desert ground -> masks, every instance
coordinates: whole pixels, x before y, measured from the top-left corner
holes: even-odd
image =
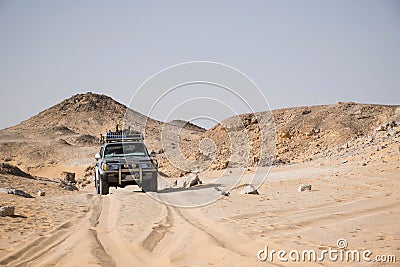
[[[211,204],[196,208],[179,208],[161,203],[134,186],[113,190],[106,196],[97,196],[92,188],[81,191],[59,193],[55,186],[43,181],[20,181],[27,178],[14,177],[12,184],[2,177],[1,184],[25,189],[33,194],[44,187],[48,193],[47,197],[23,200],[12,194],[1,200],[16,206],[16,217],[1,217],[0,264],[7,266],[224,266],[263,266],[270,263],[280,266],[294,263],[283,263],[276,259],[272,262],[262,262],[257,259],[257,252],[266,245],[272,249],[300,250],[311,249],[320,250],[335,247],[338,238],[346,238],[350,249],[371,250],[376,255],[395,255],[399,258],[400,248],[400,189],[399,171],[400,157],[398,153],[386,159],[387,163],[377,162],[363,167],[360,161],[346,163],[317,161],[273,168],[265,183],[259,189],[259,195],[239,195],[240,186],[232,190],[230,196],[224,196]],[[312,184],[312,191],[297,192],[297,186],[301,183]],[[327,266],[344,264],[326,260],[312,264]],[[204,184],[212,184],[213,178],[202,177]],[[199,195],[203,189],[199,187],[186,190],[196,190]],[[172,191],[166,194],[180,194]],[[371,266],[380,264],[370,262]]]
[[[156,149],[160,164],[159,193],[143,193],[139,187],[112,188],[109,195],[101,196],[96,194],[90,175],[84,174],[94,161],[93,156],[100,146],[95,140],[101,125],[101,132],[112,126],[114,117],[104,124],[95,121],[96,105],[107,100],[104,96],[87,94],[75,96],[13,127],[0,131],[0,159],[7,164],[0,168],[0,188],[22,190],[34,197],[30,198],[0,192],[0,206],[15,206],[15,215],[0,217],[0,266],[273,266],[398,266],[400,258],[400,108],[396,106],[381,106],[341,103],[330,106],[303,107],[272,112],[276,126],[276,149],[272,167],[253,165],[242,167],[240,161],[231,166],[224,159],[229,150],[224,140],[223,123],[207,131],[193,125],[177,122],[171,125],[183,128],[183,154],[195,160],[203,157],[200,152],[191,150],[191,142],[200,141],[202,135],[212,139],[218,147],[209,168],[198,174],[203,183],[190,188],[176,188],[169,185],[188,172],[175,169],[169,165],[157,139],[157,129],[162,123],[154,121],[150,123],[155,136],[147,138],[147,147]],[[276,254],[263,261],[258,258],[261,249],[293,251],[337,249],[338,239],[347,240],[347,247],[341,250],[371,251],[371,262],[333,261],[327,257],[322,261],[280,261]],[[85,183],[76,184],[79,190],[68,191],[60,187],[60,175],[62,171],[75,172]],[[249,121],[241,131],[247,131],[257,147],[260,143],[252,117],[245,115],[240,118]],[[266,177],[265,181],[257,188],[258,194],[239,194],[255,177]],[[182,207],[166,203],[190,204],[198,198],[215,199],[210,203],[194,207]],[[110,110],[100,109],[107,114],[125,108],[115,103],[109,103]],[[395,262],[377,262],[377,256],[395,257]],[[298,192],[299,184],[311,184],[311,190]],[[70,122],[70,118],[60,119],[75,111],[76,122]],[[224,181],[238,180],[234,187],[225,186]],[[15,172],[5,166],[17,166],[22,172]],[[251,151],[251,158],[260,157],[256,149]],[[38,196],[39,189],[46,192],[44,196]]]

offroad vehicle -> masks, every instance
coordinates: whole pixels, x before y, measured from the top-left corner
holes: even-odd
[[[96,190],[98,194],[105,195],[109,194],[109,187],[123,188],[128,185],[138,185],[144,192],[149,191],[157,192],[157,187],[158,165],[156,160],[154,150],[149,154],[147,149],[144,143],[142,134],[138,133],[131,133],[120,131],[118,132],[108,132],[101,139],[102,145],[100,150],[95,156],[96,161],[95,172],[95,178],[94,176]]]

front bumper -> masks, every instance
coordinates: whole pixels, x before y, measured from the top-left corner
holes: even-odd
[[[117,183],[121,185],[125,182],[130,182],[134,181],[138,184],[141,185],[143,181],[145,181],[158,178],[157,177],[157,170],[153,169],[144,169],[140,168],[134,169],[121,169],[121,168],[117,170],[110,170],[106,171],[101,174],[100,175],[100,179],[106,181],[110,183]]]

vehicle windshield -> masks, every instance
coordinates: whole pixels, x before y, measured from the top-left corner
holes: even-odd
[[[104,153],[105,157],[111,157],[132,156],[146,156],[147,154],[144,145],[141,143],[126,143],[122,144],[110,144],[106,146],[105,151]]]

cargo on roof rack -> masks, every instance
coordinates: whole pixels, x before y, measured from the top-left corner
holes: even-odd
[[[143,139],[144,139],[142,134],[138,132],[125,132],[119,131],[121,132],[107,132],[105,135],[105,142],[109,143],[112,142],[131,141],[143,141]]]

